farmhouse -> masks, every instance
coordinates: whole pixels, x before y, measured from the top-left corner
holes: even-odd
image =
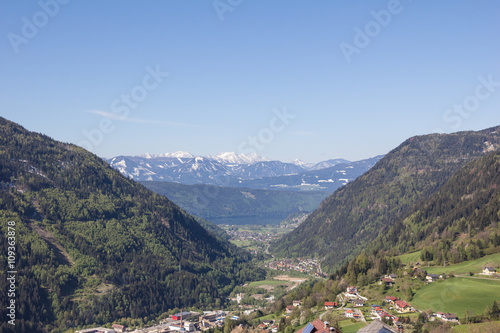
[[[436,274],[428,274],[426,277],[426,281],[429,282],[433,282],[438,280],[439,278],[440,277]]]
[[[444,314],[442,319],[446,321],[457,321],[458,319],[458,318],[455,314],[449,313],[445,313],[447,314]]]
[[[415,267],[414,267],[413,271],[413,275],[414,277],[417,276],[425,276],[427,275],[427,271],[426,270]]]
[[[402,312],[409,312],[411,311],[411,307],[409,304],[402,300],[397,300],[399,301],[395,301],[395,307],[397,311]]]
[[[333,309],[338,306],[338,303],[336,302],[325,302],[324,305],[325,306],[325,310]]]
[[[361,299],[357,299],[354,301],[354,305],[357,307],[363,307],[365,303],[365,301]]]
[[[394,304],[394,302],[398,300],[396,297],[392,296],[385,296],[385,301],[389,303]]]
[[[305,327],[295,332],[296,333],[339,333],[341,332],[337,330],[329,325],[328,322],[324,322],[320,319],[315,319],[312,323],[308,323]]]
[[[381,280],[381,283],[385,283],[386,286],[393,286],[395,283],[393,279],[389,277],[386,277]]]
[[[496,269],[495,269],[492,267],[484,267],[483,270],[483,274],[490,275],[494,275],[496,273]]]
[[[357,294],[357,288],[354,286],[350,286],[346,288],[348,289],[346,290],[348,294],[355,295]]]
[[[354,316],[354,311],[350,309],[349,309],[345,311],[345,316],[348,318],[353,318]]]

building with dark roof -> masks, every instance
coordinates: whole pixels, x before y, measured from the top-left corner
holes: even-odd
[[[374,320],[371,324],[359,330],[358,329],[358,333],[400,333],[398,332],[400,331],[395,328],[385,324],[378,320]]]
[[[320,319],[317,319],[310,323],[309,323],[303,328],[295,332],[298,333],[341,333],[341,332],[332,327],[329,326],[328,322],[324,322]]]

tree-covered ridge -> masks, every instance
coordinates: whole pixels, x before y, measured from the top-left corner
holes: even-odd
[[[143,185],[159,194],[164,195],[190,213],[214,222],[230,218],[255,218],[255,224],[259,224],[259,218],[267,218],[275,216],[279,219],[298,212],[312,212],[327,195],[326,193],[317,191],[284,191],[225,187],[210,185],[189,185],[157,181],[143,181]]]
[[[18,125],[0,118],[0,209],[2,233],[0,237],[0,248],[7,249],[7,221],[16,221],[17,263],[19,296],[17,313],[18,329],[24,325],[27,332],[111,322],[119,318],[148,318],[176,307],[197,305],[214,306],[222,303],[234,286],[262,272],[250,266],[248,254],[241,252],[217,235],[207,232],[196,220],[167,199],[124,177],[100,158],[76,146],[55,141],[44,135],[30,132]],[[6,289],[6,252],[2,250],[0,258],[0,287]],[[6,294],[0,292],[0,303],[7,304]],[[6,311],[3,307],[0,315],[5,319]],[[2,323],[0,330],[7,330],[6,323]]]
[[[351,183],[339,189],[324,201],[317,210],[310,215],[308,219],[295,230],[273,245],[270,249],[275,254],[289,257],[296,256],[315,256],[323,259],[323,269],[331,271],[360,252],[369,245],[371,241],[381,234],[387,233],[390,227],[406,215],[416,203],[437,191],[451,176],[468,162],[500,147],[500,128],[497,127],[477,132],[463,132],[443,135],[435,134],[410,138],[388,154],[371,169]]]
[[[423,249],[423,260],[433,261],[437,264],[454,263],[477,258],[483,254],[488,245],[500,246],[500,232],[497,225],[500,220],[500,152],[493,152],[469,163],[450,178],[436,193],[417,204],[406,217],[391,227],[386,234],[381,235],[372,246],[385,249],[393,249],[401,253],[412,251],[418,249]]]

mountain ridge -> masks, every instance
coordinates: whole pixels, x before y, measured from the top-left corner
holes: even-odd
[[[249,263],[251,257],[214,233],[207,232],[193,217],[164,197],[125,177],[100,158],[75,145],[56,141],[43,134],[31,132],[19,125],[0,117],[0,215],[4,221],[14,221],[16,229],[16,269],[22,278],[17,281],[17,323],[27,331],[34,332],[67,328],[95,323],[108,323],[120,318],[142,318],[156,316],[175,307],[199,305],[222,305],[233,287],[254,276],[261,278],[264,272]],[[1,223],[0,246],[7,248],[7,224]],[[0,271],[0,287],[7,291],[6,271]],[[0,302],[8,304],[7,293],[0,293]],[[6,256],[0,256],[3,267],[7,267]],[[0,309],[0,315],[5,318],[7,309]],[[4,321],[0,326],[0,330],[7,327]],[[56,253],[58,248],[65,259]],[[100,293],[101,288],[105,288],[108,292]]]
[[[448,134],[432,134],[409,138],[382,158],[375,166],[354,181],[338,189],[329,197],[323,201],[318,209],[311,214],[305,222],[278,242],[269,247],[271,252],[278,256],[312,256],[323,258],[323,265],[327,271],[331,272],[345,261],[351,259],[368,245],[370,241],[384,232],[399,219],[421,199],[430,195],[436,191],[457,171],[467,163],[489,152],[498,150],[500,146],[500,126],[478,131],[471,131]]]
[[[368,161],[378,160],[381,156],[353,162],[342,159],[334,159],[312,164],[297,160],[291,163],[271,160],[253,154],[249,155],[239,154],[231,152],[205,156],[195,156],[186,152],[177,152],[154,155],[150,154],[143,154],[135,156],[117,156],[107,160],[112,167],[118,170],[127,177],[140,181],[159,181],[176,182],[188,185],[199,184],[205,184],[221,186],[240,187],[247,183],[253,188],[252,182],[260,185],[259,189],[283,189],[278,187],[273,188],[270,184],[279,185],[278,178],[285,176],[295,176],[304,174],[308,178],[308,172],[320,171],[342,165],[349,169],[355,166],[356,170],[353,174],[346,177],[342,177],[345,173],[337,175],[333,172],[327,179],[318,178],[317,181],[312,180],[316,185],[309,188],[299,186],[304,182],[295,180],[291,190],[317,190],[332,191],[345,182],[341,179],[352,180],[363,173],[374,164]],[[320,181],[329,182],[337,182],[337,185],[323,184],[328,186],[319,186]]]

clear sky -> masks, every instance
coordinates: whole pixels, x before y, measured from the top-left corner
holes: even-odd
[[[102,157],[183,151],[204,155],[227,151],[243,153],[255,152],[268,158],[290,161],[296,158],[311,162],[337,157],[356,160],[386,153],[410,136],[431,133],[482,129],[500,124],[500,2],[495,0],[462,1],[400,0],[367,1],[245,0],[188,1],[184,0],[156,1],[41,0],[37,1],[0,1],[0,115],[31,130],[44,133],[56,139],[81,145]]]

